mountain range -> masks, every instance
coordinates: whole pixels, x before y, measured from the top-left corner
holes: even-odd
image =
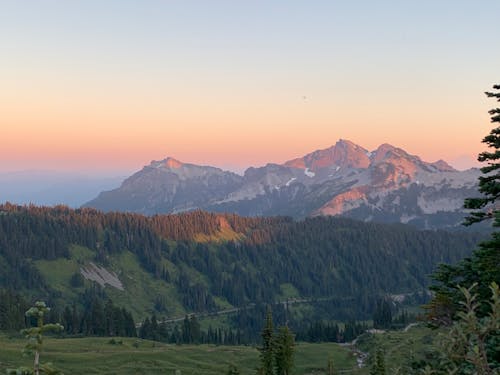
[[[101,193],[94,199],[84,205],[106,211],[125,211],[151,215],[165,213],[176,213],[198,209],[214,212],[229,212],[247,216],[270,216],[281,215],[299,218],[322,215],[341,215],[365,221],[394,222],[408,223],[420,228],[454,228],[459,226],[465,215],[462,205],[465,198],[477,195],[477,179],[481,172],[477,169],[458,171],[442,160],[430,163],[399,148],[384,143],[372,152],[347,140],[339,140],[335,145],[280,164],[268,164],[262,167],[250,167],[241,175],[213,167],[184,163],[170,157],[160,161],[154,161],[123,181],[119,188]]]

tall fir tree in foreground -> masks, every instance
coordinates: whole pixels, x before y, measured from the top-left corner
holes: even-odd
[[[273,333],[274,335],[273,321],[271,308],[268,305],[265,321],[264,327],[261,333],[262,341],[262,345],[259,349],[260,353],[260,367],[258,371],[259,375],[274,375],[273,366]]]
[[[264,327],[261,333],[262,341],[262,346],[257,349],[260,351],[260,365],[257,371],[257,375],[291,375],[294,362],[294,350],[295,346],[294,335],[287,326],[280,326],[276,335],[273,327],[273,321],[271,308],[268,305]]]
[[[479,244],[479,248],[474,251],[471,257],[465,259],[456,265],[441,265],[432,277],[438,283],[430,288],[436,294],[429,306],[429,319],[437,325],[450,325],[456,317],[456,313],[459,309],[463,295],[458,287],[469,288],[476,283],[475,291],[479,305],[477,312],[480,316],[486,316],[491,310],[489,302],[491,295],[490,287],[492,282],[500,283],[500,231],[494,231],[490,239]],[[483,152],[478,156],[478,160],[488,164],[481,169],[483,175],[479,179],[479,187],[480,197],[465,199],[464,207],[473,210],[467,218],[464,224],[469,225],[484,221],[491,221],[494,228],[500,227],[500,108],[490,109],[491,122],[498,125],[482,140],[491,150]],[[487,96],[500,102],[500,85],[493,85],[494,92],[486,92]]]
[[[275,363],[276,375],[290,375],[293,367],[294,361],[294,349],[295,347],[294,336],[288,327],[289,326],[283,326],[279,328],[278,333],[274,341],[274,351]]]
[[[483,152],[479,154],[478,161],[489,163],[480,169],[484,176],[479,177],[479,190],[483,195],[482,197],[466,199],[464,206],[469,209],[478,210],[471,213],[466,222],[468,225],[488,219],[494,219],[494,226],[500,226],[500,208],[494,204],[500,199],[500,107],[489,110],[491,117],[491,122],[499,125],[491,130],[489,134],[481,141],[489,146],[493,150]],[[485,93],[489,98],[493,98],[500,102],[500,85],[494,85],[493,89],[498,91]]]
[[[498,374],[500,370],[500,306],[498,286],[500,282],[500,232],[495,230],[489,240],[479,244],[479,248],[475,250],[470,258],[466,258],[457,265],[441,265],[432,277],[438,283],[430,288],[436,293],[428,306],[428,318],[433,326],[449,326],[448,335],[442,340],[440,354],[445,354],[442,362],[431,370],[435,374]],[[491,150],[483,152],[478,157],[479,161],[489,163],[481,169],[483,175],[479,179],[479,192],[483,195],[465,200],[464,207],[474,210],[466,220],[465,226],[488,220],[492,222],[493,227],[500,227],[500,126],[496,126],[483,140]],[[489,111],[492,123],[500,124],[500,107]],[[487,96],[500,102],[500,85],[493,85],[494,92],[486,92]]]

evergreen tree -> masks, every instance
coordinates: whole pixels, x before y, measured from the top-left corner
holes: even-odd
[[[259,370],[259,374],[268,375],[274,375],[273,366],[273,333],[274,335],[273,321],[271,307],[268,305],[265,321],[264,327],[261,333],[262,341],[262,346],[258,349],[260,352],[260,361],[261,365]]]
[[[156,316],[157,315],[153,313],[150,320],[150,325],[149,330],[150,330],[148,338],[152,340],[159,340],[159,328],[158,321]]]
[[[65,328],[58,323],[54,324],[44,324],[44,317],[48,314],[50,310],[43,301],[37,301],[33,307],[32,307],[25,313],[26,317],[35,319],[37,325],[23,330],[22,333],[26,335],[28,342],[25,346],[25,353],[34,353],[33,375],[39,375],[41,370],[44,372],[58,373],[48,365],[42,366],[40,364],[40,354],[43,348],[43,334],[51,332],[60,332]],[[16,370],[7,370],[8,374],[26,373],[26,369],[21,368]]]
[[[84,279],[81,273],[79,272],[77,272],[73,274],[70,280],[70,285],[75,288],[83,287],[84,285]]]
[[[65,328],[65,332],[69,334],[72,334],[74,330],[73,323],[73,318],[72,313],[69,307],[70,306],[66,306],[64,310],[62,319],[63,325]]]
[[[390,328],[392,321],[392,313],[390,304],[387,299],[383,299],[378,301],[377,302],[373,317],[373,324],[374,328]]]
[[[476,283],[477,300],[479,304],[477,312],[479,316],[486,316],[491,310],[489,302],[491,295],[490,285],[493,281],[500,285],[500,231],[495,231],[489,240],[480,243],[479,248],[474,251],[471,257],[466,258],[455,266],[441,265],[432,277],[438,283],[429,289],[434,290],[435,296],[428,306],[428,320],[437,325],[450,325],[456,317],[456,313],[460,308],[460,303],[464,299],[459,287],[469,288]],[[483,140],[492,151],[486,151],[479,154],[478,161],[487,162],[487,166],[480,168],[484,175],[479,178],[479,190],[483,197],[466,199],[464,204],[465,208],[477,210],[471,213],[464,224],[469,225],[482,221],[492,219],[494,227],[500,227],[500,211],[497,204],[500,199],[500,126],[496,126]],[[500,123],[500,108],[496,108],[489,111],[492,123]],[[500,92],[486,92],[487,96],[500,101]],[[500,85],[493,85],[494,90],[500,90]]]
[[[18,330],[25,327],[25,323],[24,312],[29,306],[22,296],[10,290],[4,290],[0,289],[0,330]]]
[[[294,337],[290,330],[287,326],[279,327],[279,330],[273,344],[274,348],[274,352],[276,375],[290,375],[293,367],[294,359]]]
[[[490,152],[486,151],[479,154],[478,159],[481,162],[488,162],[487,166],[481,168],[481,172],[486,175],[479,177],[479,191],[484,195],[479,198],[472,198],[466,199],[464,206],[469,209],[482,210],[473,212],[467,219],[466,224],[470,224],[488,219],[494,219],[496,226],[500,225],[500,210],[493,205],[500,197],[500,125],[490,131],[490,134],[483,138],[482,142],[488,145],[488,147],[494,150]],[[500,123],[500,108],[494,108],[489,111],[492,123]],[[500,91],[495,92],[486,92],[487,97],[494,98],[500,102]],[[500,90],[500,85],[494,85],[493,90]],[[490,208],[487,211],[483,208]]]
[[[192,341],[191,325],[190,322],[188,315],[186,315],[183,321],[182,330],[182,342],[185,343],[191,343]]]
[[[385,365],[384,353],[383,353],[382,349],[378,348],[375,353],[375,357],[370,370],[370,375],[384,375],[386,374]]]
[[[189,322],[190,332],[190,342],[193,343],[199,344],[201,339],[201,334],[200,325],[195,315],[193,313],[190,318]]]
[[[140,330],[139,337],[143,339],[149,339],[151,336],[151,323],[148,316],[146,318],[142,324]]]

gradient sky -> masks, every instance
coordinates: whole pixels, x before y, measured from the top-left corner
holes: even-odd
[[[482,93],[500,80],[500,58],[498,20],[500,1],[492,0],[292,1],[185,0],[169,1],[84,0],[78,1],[0,1],[0,171],[24,169],[99,170],[134,170],[151,161],[171,156],[186,162],[209,164],[239,170],[247,166],[284,161],[333,144],[341,137],[371,149],[386,141],[430,161],[442,158],[461,168],[469,166],[483,147],[480,141],[492,127],[486,110],[496,105]]]

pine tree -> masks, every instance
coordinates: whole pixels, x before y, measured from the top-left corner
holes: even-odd
[[[156,316],[157,315],[153,313],[150,320],[150,332],[149,339],[153,340],[157,340],[159,339],[158,328],[158,321]]]
[[[500,231],[495,231],[490,239],[479,244],[479,248],[474,251],[471,257],[465,259],[456,266],[441,265],[433,275],[433,279],[439,283],[430,288],[435,292],[435,296],[427,307],[429,320],[438,325],[451,324],[460,306],[460,301],[464,298],[458,287],[469,288],[477,282],[476,292],[479,304],[477,312],[479,316],[486,316],[491,310],[489,300],[491,296],[490,286],[493,281],[500,285]],[[479,190],[483,195],[482,197],[466,199],[464,203],[465,208],[477,210],[471,213],[464,224],[468,225],[490,219],[495,227],[500,227],[500,210],[498,206],[500,199],[500,126],[496,126],[483,140],[493,151],[486,151],[479,154],[478,160],[482,162],[488,162],[487,166],[480,168],[484,175],[479,178]],[[492,123],[500,123],[500,108],[496,108],[489,111]],[[500,92],[486,92],[487,96],[500,102]],[[494,90],[500,90],[500,85],[493,85]]]
[[[291,374],[291,369],[293,368],[294,356],[294,337],[288,326],[284,326],[279,328],[278,334],[274,341],[274,351],[275,363],[276,375],[287,375]]]
[[[493,226],[500,227],[500,208],[499,204],[500,198],[500,108],[494,108],[489,111],[491,118],[491,122],[499,125],[490,131],[490,134],[483,139],[483,143],[487,144],[493,151],[486,151],[481,153],[477,159],[481,162],[488,162],[487,166],[480,168],[484,176],[479,177],[479,190],[484,196],[480,198],[472,198],[466,200],[464,206],[471,209],[481,209],[472,213],[467,219],[466,224],[470,224],[489,219],[493,219]],[[475,282],[478,283],[477,293],[480,300],[484,301],[488,301],[491,295],[489,288],[492,282],[500,283],[500,232],[496,231],[492,235],[491,239],[480,244],[478,249],[474,252],[469,264],[464,264],[471,280],[462,286],[469,287]],[[500,103],[500,85],[494,85],[493,88],[497,92],[488,92],[484,93],[490,98],[494,98]],[[484,305],[479,312],[482,314],[486,314],[490,311],[489,306]]]
[[[140,330],[139,337],[145,339],[149,339],[151,335],[151,323],[149,319],[149,317],[147,317],[142,324]]]
[[[488,162],[487,166],[481,168],[481,172],[486,175],[479,177],[479,190],[483,195],[483,197],[466,199],[464,204],[465,208],[474,209],[482,209],[484,210],[472,212],[467,219],[466,224],[470,224],[488,219],[494,219],[496,226],[500,225],[500,210],[493,205],[500,197],[500,125],[490,131],[490,134],[485,137],[482,142],[487,144],[494,151],[490,152],[486,151],[479,154],[478,159],[481,162]],[[500,123],[500,108],[494,108],[489,111],[492,123]],[[487,97],[494,98],[500,102],[500,91],[498,92],[486,92]],[[494,85],[493,90],[500,90],[500,85]],[[484,208],[490,208],[485,211]]]
[[[191,343],[192,341],[191,325],[190,322],[188,315],[185,315],[182,326],[182,342],[185,343]]]
[[[201,335],[200,325],[195,315],[193,314],[190,319],[189,322],[191,338],[191,342],[194,343],[198,344],[200,343]]]
[[[25,346],[24,353],[34,353],[33,375],[39,375],[41,368],[46,373],[50,371],[54,374],[59,372],[54,370],[47,365],[43,366],[40,365],[40,354],[43,348],[43,334],[50,332],[60,332],[65,328],[58,323],[54,324],[44,324],[44,317],[48,314],[50,310],[43,301],[37,301],[34,306],[29,309],[25,314],[27,318],[32,318],[36,320],[36,326],[22,330],[21,332],[26,335],[28,342]],[[7,374],[16,374],[26,372],[26,369],[22,368],[14,370],[7,370]]]
[[[387,299],[382,299],[384,300],[377,301],[376,307],[374,312],[373,319],[374,328],[390,328],[392,321],[392,314],[391,307]]]
[[[384,354],[382,350],[383,349],[378,348],[375,353],[375,356],[374,361],[370,370],[370,375],[384,375],[386,374],[385,365]]]
[[[266,315],[265,324],[263,329],[261,333],[262,341],[262,346],[258,349],[260,352],[260,358],[261,366],[259,370],[259,374],[268,375],[274,375],[273,366],[273,336],[274,332],[272,314],[271,308],[268,306]]]

